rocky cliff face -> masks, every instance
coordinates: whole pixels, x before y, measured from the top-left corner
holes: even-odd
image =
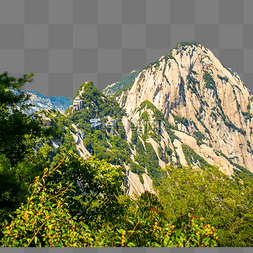
[[[180,43],[167,55],[162,57],[156,62],[151,64],[141,71],[130,89],[123,92],[116,99],[120,105],[127,113],[128,117],[132,118],[135,114],[135,109],[139,107],[141,103],[147,100],[154,104],[163,114],[172,125],[176,125],[178,129],[183,131],[189,136],[195,137],[199,143],[204,144],[199,146],[199,153],[206,151],[206,156],[212,157],[214,162],[215,158],[218,164],[223,162],[216,159],[214,153],[207,149],[220,150],[230,161],[244,167],[253,172],[253,148],[252,144],[253,138],[252,129],[253,97],[250,92],[240,79],[240,78],[232,69],[224,67],[211,51],[196,42],[189,43]],[[176,135],[180,135],[184,141],[190,143],[191,137],[183,138],[181,133],[177,132]],[[227,173],[231,175],[231,169],[227,168]],[[197,146],[192,145],[192,148],[197,150]]]
[[[203,166],[216,166],[224,173],[230,176],[232,176],[236,171],[245,172],[244,168],[235,163],[219,150],[213,148],[200,141],[195,137],[193,137],[188,133],[181,130],[169,123],[168,119],[159,113],[158,109],[148,101],[146,100],[132,112],[131,121],[135,123],[136,131],[146,153],[146,145],[150,142],[155,153],[159,166],[156,166],[156,170],[159,167],[164,168],[165,166],[170,164],[177,167],[180,166],[189,166],[197,168],[203,168]],[[139,164],[140,164],[139,153],[141,151],[136,152],[136,148],[139,143],[133,141],[132,137],[133,133],[129,131],[126,131],[127,139],[131,139],[131,143],[134,147],[132,151],[133,155],[133,160]],[[147,169],[145,172],[148,173]]]

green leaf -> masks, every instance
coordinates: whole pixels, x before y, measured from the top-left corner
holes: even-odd
[[[178,236],[181,232],[183,229],[179,228],[181,229],[177,230],[176,235],[177,238]]]
[[[134,242],[129,242],[127,245],[127,246],[132,247],[136,247],[136,244],[132,243]]]
[[[203,241],[204,245],[207,246],[209,241],[210,241],[210,238],[204,238]]]

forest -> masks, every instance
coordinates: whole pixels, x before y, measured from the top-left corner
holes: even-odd
[[[194,169],[190,166],[167,166],[160,171],[159,184],[154,185],[156,193],[144,192],[141,196],[129,197],[122,186],[126,171],[122,162],[131,163],[128,153],[129,149],[124,138],[125,134],[124,129],[119,128],[120,135],[110,136],[105,129],[96,131],[88,127],[88,120],[95,115],[102,118],[109,113],[119,122],[123,115],[115,100],[104,97],[90,85],[86,86],[87,91],[83,101],[87,104],[92,100],[97,104],[90,110],[77,111],[70,116],[71,122],[65,117],[58,114],[54,118],[49,112],[44,114],[52,119],[52,126],[43,126],[39,112],[27,117],[21,110],[30,106],[23,103],[29,99],[20,88],[27,82],[32,82],[32,72],[18,79],[9,76],[5,71],[0,77],[0,246],[5,247],[253,247],[252,229],[253,225],[253,179],[244,172],[230,178],[221,172],[218,167],[212,166],[204,162],[186,146],[182,147],[192,160],[199,160],[202,168]],[[148,170],[157,171],[156,154],[150,145],[145,145],[145,150],[137,134],[132,137],[138,151],[139,166],[132,165],[134,170],[141,174],[144,168],[142,162],[148,159]],[[79,157],[70,132],[72,122],[76,123],[88,138],[84,139],[92,156],[86,159]],[[54,150],[49,144],[52,139],[56,139],[64,144]],[[116,148],[119,144],[127,151],[120,153]],[[165,121],[165,127],[173,138],[169,124]],[[16,95],[7,88],[17,89],[21,93]],[[103,135],[110,139],[111,147],[104,140]],[[166,154],[171,155],[171,150],[167,149]],[[110,165],[119,162],[117,167]],[[160,150],[161,157],[166,155]],[[46,146],[40,146],[43,140]],[[163,117],[157,112],[156,117]],[[40,147],[35,153],[35,146]],[[106,152],[107,147],[112,152]]]

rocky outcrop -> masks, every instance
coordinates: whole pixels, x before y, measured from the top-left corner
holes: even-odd
[[[129,144],[131,141],[132,134],[132,130],[130,124],[130,123],[126,116],[123,116],[122,119],[122,123],[126,133],[126,137]]]
[[[230,176],[233,175],[233,170],[237,168],[231,164],[228,160],[221,156],[216,155],[216,154],[213,149],[204,144],[200,145],[201,146],[197,145],[197,143],[196,139],[191,136],[190,136],[185,133],[178,131],[174,130],[175,135],[180,138],[180,141],[176,140],[175,139],[174,144],[177,146],[181,148],[180,151],[178,149],[177,151],[180,157],[181,162],[182,164],[186,162],[184,154],[182,154],[182,150],[181,146],[182,143],[188,146],[192,149],[199,155],[205,159],[209,164],[218,166],[221,170],[221,171]]]
[[[135,196],[139,196],[146,191],[152,192],[152,193],[156,194],[152,185],[152,179],[145,173],[142,175],[144,183],[142,184],[138,175],[132,172],[131,171],[129,166],[127,165],[125,165],[126,169],[126,177],[123,183],[122,188],[126,194],[132,197],[133,198],[135,198]]]
[[[84,158],[85,159],[91,156],[91,155],[88,151],[83,144],[83,141],[81,136],[81,132],[77,127],[76,125],[72,124],[73,128],[74,126],[75,132],[72,132],[70,131],[73,136],[74,141],[76,145],[77,151],[78,149],[79,156]]]
[[[47,117],[44,117],[41,119],[44,126],[51,126],[52,124],[51,119]]]

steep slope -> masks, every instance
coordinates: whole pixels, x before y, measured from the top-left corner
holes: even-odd
[[[130,148],[131,142],[126,136],[126,130],[131,131],[130,121],[128,120],[125,112],[120,108],[118,104],[113,98],[107,97],[93,85],[93,83],[88,81],[83,84],[77,92],[77,95],[73,101],[73,105],[66,111],[67,118],[81,130],[84,135],[83,144],[91,155],[95,155],[100,159],[108,160],[113,166],[125,166],[127,170],[125,187],[126,185],[128,188],[127,193],[131,195],[134,193],[139,194],[143,192],[147,189],[152,189],[152,181],[147,174],[144,181],[141,175],[137,175],[131,172],[130,169],[131,158],[133,154]],[[102,124],[94,128],[89,120],[93,119],[99,119]],[[124,124],[128,124],[128,129],[124,129]]]
[[[138,70],[133,70],[128,77],[119,82],[115,83],[112,84],[107,86],[102,92],[107,96],[113,96],[118,92],[133,83],[134,83],[135,79],[138,75],[140,71],[140,69],[136,69]]]
[[[131,119],[135,124],[134,130],[131,134],[132,149],[136,151],[133,156],[133,160],[137,165],[132,165],[132,171],[140,175],[145,171],[154,179],[158,182],[164,176],[160,169],[169,164],[179,168],[182,166],[188,166],[194,168],[201,168],[214,166],[218,166],[222,172],[230,176],[235,173],[248,172],[245,168],[235,163],[221,152],[210,147],[184,132],[180,130],[175,126],[171,125],[167,119],[152,103],[146,100],[139,105],[133,112]]]
[[[244,167],[252,172],[253,170],[253,148],[252,143],[253,139],[252,130],[253,97],[250,92],[240,79],[238,75],[230,68],[225,68],[213,54],[210,50],[195,42],[180,43],[167,55],[162,57],[156,62],[152,63],[141,71],[135,80],[134,84],[116,97],[117,101],[126,112],[129,117],[133,117],[135,109],[139,107],[141,103],[147,100],[154,104],[163,114],[171,124],[177,127],[198,140],[199,144],[204,143],[209,147],[219,151],[232,162]]]

